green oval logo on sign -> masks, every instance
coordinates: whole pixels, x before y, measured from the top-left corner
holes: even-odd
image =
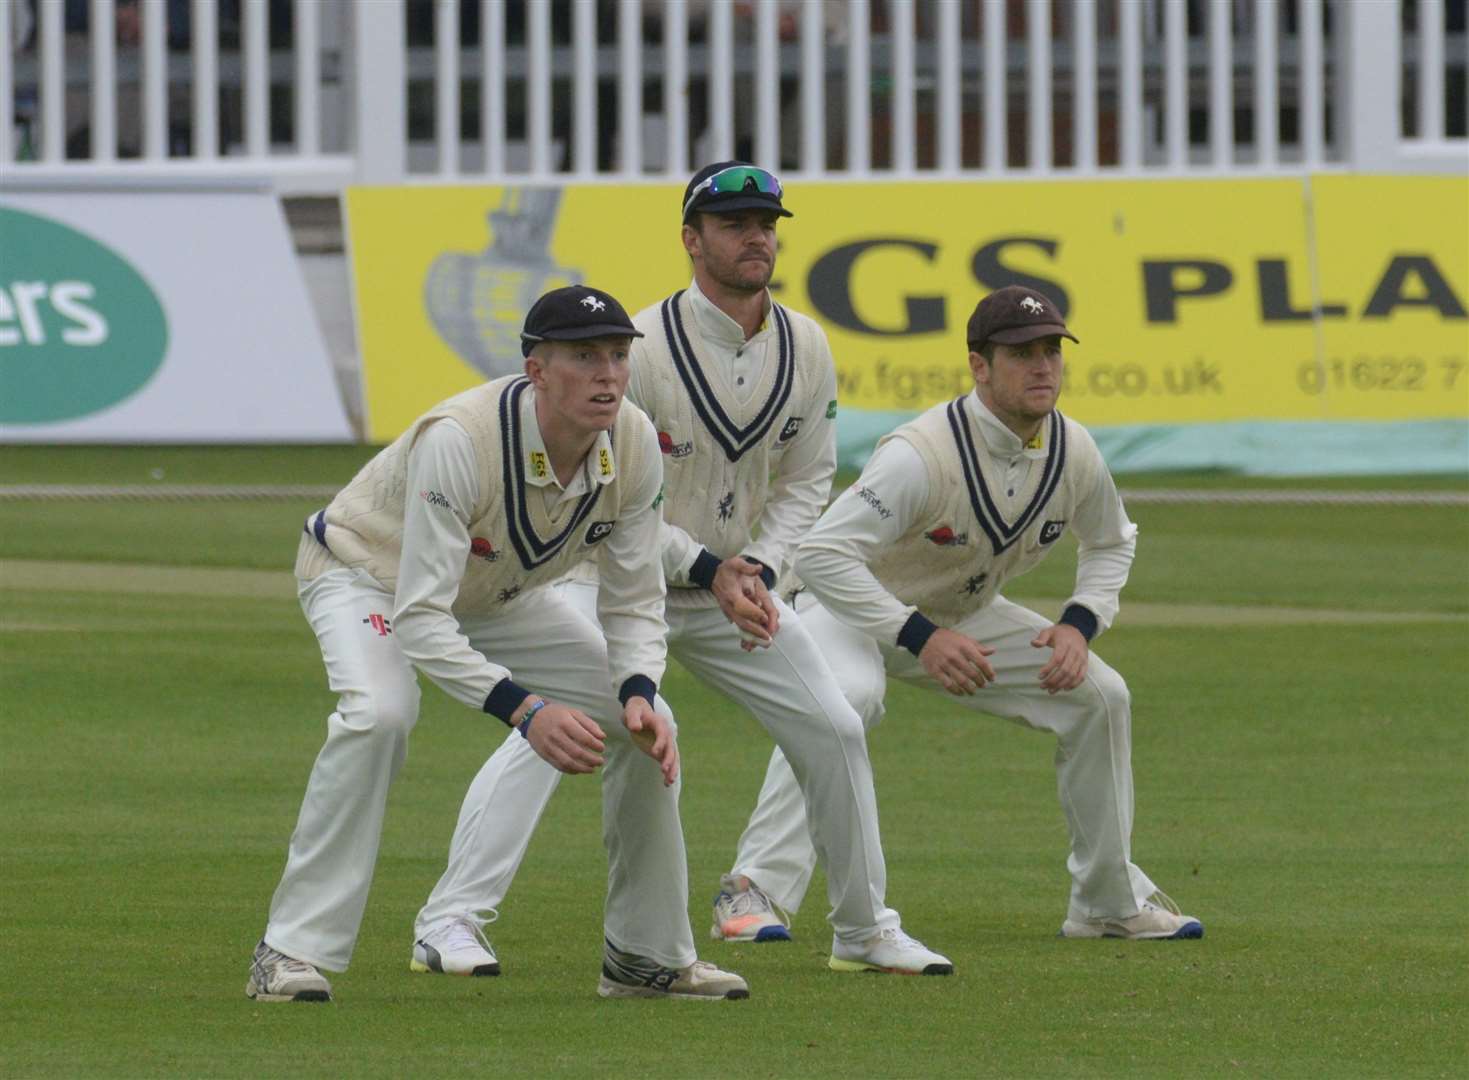
[[[41,423],[79,418],[112,406],[140,390],[162,366],[169,332],[161,303],[144,278],[118,253],[65,224],[0,205],[0,423]]]

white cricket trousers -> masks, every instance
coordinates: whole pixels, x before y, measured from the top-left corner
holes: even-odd
[[[886,872],[880,839],[872,774],[861,719],[847,702],[798,615],[779,600],[780,630],[770,648],[741,651],[739,632],[717,608],[667,610],[669,652],[695,676],[752,711],[792,763],[792,789],[805,843],[819,852],[828,871],[829,920],[838,939],[856,943],[900,922],[899,914],[885,905]],[[497,824],[464,844],[457,832],[448,869],[417,918],[417,931],[468,911],[498,907],[507,892],[536,824],[561,776],[553,770],[533,767],[530,749],[520,738],[508,739],[488,761],[472,785],[463,810]],[[571,580],[553,587],[591,621],[595,619],[596,583]]]
[[[1037,613],[1002,598],[952,628],[996,649],[989,659],[997,680],[971,697],[950,695],[907,650],[879,645],[874,638],[839,621],[805,592],[797,598],[797,610],[853,706],[870,728],[880,721],[888,676],[944,695],[947,701],[1056,735],[1058,742],[1055,760],[1060,801],[1071,835],[1068,865],[1072,878],[1069,917],[1132,916],[1157,887],[1129,860],[1133,813],[1133,787],[1130,757],[1130,697],[1123,679],[1095,654],[1090,657],[1085,682],[1074,690],[1051,695],[1039,686],[1038,674],[1052,650],[1030,646],[1033,637],[1052,623]],[[817,856],[808,836],[799,790],[791,768],[778,748],[773,754],[757,805],[740,841],[733,873],[747,875],[787,910],[797,911],[806,891]]]
[[[374,870],[389,786],[403,763],[420,704],[417,676],[389,631],[394,596],[363,571],[338,568],[300,586],[300,601],[320,644],[331,688],[340,697],[328,721],[328,737],[313,766],[281,881],[272,900],[265,942],[279,951],[331,971],[346,971],[357,937]],[[509,668],[519,685],[589,713],[608,735],[602,771],[603,835],[609,862],[605,933],[618,946],[673,967],[684,967],[696,958],[688,915],[687,863],[678,809],[679,786],[664,787],[658,764],[631,743],[610,683],[604,643],[598,629],[545,589],[493,618],[462,618],[461,627],[476,650]],[[519,825],[481,815],[483,788],[477,780],[462,809],[453,845],[479,847],[482,836]],[[526,752],[517,759],[516,775],[533,772],[539,779],[529,788],[550,791],[560,774],[536,755],[518,732],[510,731],[505,744]],[[485,715],[486,735],[505,729],[498,719]]]

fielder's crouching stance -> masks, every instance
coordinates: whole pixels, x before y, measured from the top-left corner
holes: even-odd
[[[697,961],[687,913],[687,867],[678,809],[678,754],[673,721],[652,705],[665,662],[664,584],[658,550],[661,456],[650,420],[624,398],[633,325],[619,303],[599,290],[576,286],[547,293],[528,312],[523,335],[525,375],[498,379],[442,402],[375,457],[325,510],[309,519],[296,563],[302,605],[320,644],[331,687],[340,697],[310,779],[263,939],[254,953],[246,994],[259,1001],[330,1000],[331,988],[319,969],[346,970],[369,892],[390,782],[403,763],[419,703],[416,668],[454,697],[515,727],[537,756],[564,773],[590,773],[600,766],[609,872],[601,994],[605,996],[747,997],[744,980]],[[413,969],[471,975],[498,975],[498,961],[482,942],[482,916],[469,912],[414,942]],[[600,570],[599,612],[607,637],[547,590],[530,591],[592,557]],[[465,812],[454,841],[483,824]]]
[[[933,408],[881,441],[857,483],[837,498],[798,549],[795,568],[805,587],[795,607],[853,705],[870,728],[882,717],[886,677],[957,695],[969,707],[1055,734],[1059,794],[1071,834],[1071,896],[1062,934],[1067,937],[1202,938],[1202,924],[1178,909],[1129,858],[1134,796],[1130,760],[1130,697],[1122,677],[1088,650],[1091,638],[1111,623],[1133,559],[1136,533],[1096,446],[1084,428],[1055,411],[1062,375],[1061,337],[1075,341],[1049,299],[1012,285],[981,300],[967,327],[974,392]],[[815,860],[794,775],[777,749],[736,860],[783,906],[794,911],[804,896]],[[1005,582],[1038,564],[1068,527],[1080,540],[1076,589],[1055,623],[998,595]]]

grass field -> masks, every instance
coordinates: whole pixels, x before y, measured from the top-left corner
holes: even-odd
[[[770,745],[755,723],[672,668],[664,686],[681,722],[694,927],[706,956],[747,976],[753,998],[735,1003],[605,1002],[595,996],[604,874],[595,779],[568,779],[553,802],[492,936],[506,971],[500,979],[458,980],[409,975],[412,916],[440,870],[463,789],[503,730],[429,687],[407,765],[393,791],[376,879],[352,970],[335,979],[336,1005],[255,1006],[241,992],[331,698],[288,574],[306,502],[0,502],[0,930],[0,1077],[279,1075],[601,1077],[1459,1076],[1469,1064],[1469,513],[1464,507],[1135,505],[1140,554],[1117,627],[1097,644],[1134,691],[1135,859],[1208,929],[1201,943],[1066,942],[1055,937],[1066,903],[1065,828],[1055,800],[1052,740],[897,686],[872,744],[893,902],[910,930],[956,961],[952,979],[833,975],[819,881],[788,945],[731,946],[705,941],[709,902],[756,794]],[[4,483],[341,483],[363,458],[362,448],[114,451],[0,448]],[[1063,552],[1008,592],[1050,611],[1065,597],[1073,565]],[[1258,487],[1262,484],[1204,475],[1122,478],[1122,486]],[[1329,486],[1469,491],[1469,480],[1375,479]]]

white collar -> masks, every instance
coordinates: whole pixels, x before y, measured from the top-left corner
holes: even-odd
[[[1022,443],[1019,437],[990,411],[980,397],[976,388],[969,393],[969,403],[972,407],[976,430],[992,454],[1003,457],[1013,457],[1020,454],[1033,458],[1045,457],[1047,453],[1045,439],[1049,429],[1047,422],[1043,421],[1035,437],[1028,443]]]
[[[519,403],[519,413],[524,476],[527,484],[538,487],[554,484],[561,486],[549,461],[549,457],[536,415],[535,405],[536,393],[534,385],[528,383]],[[588,490],[591,483],[606,485],[616,478],[616,468],[609,431],[599,433],[580,469],[565,489],[569,494]]]
[[[691,309],[702,337],[713,343],[723,345],[731,349],[738,349],[763,337],[772,328],[771,311],[772,301],[768,288],[763,295],[762,324],[755,335],[746,340],[743,327],[704,295],[694,279],[688,289]]]

